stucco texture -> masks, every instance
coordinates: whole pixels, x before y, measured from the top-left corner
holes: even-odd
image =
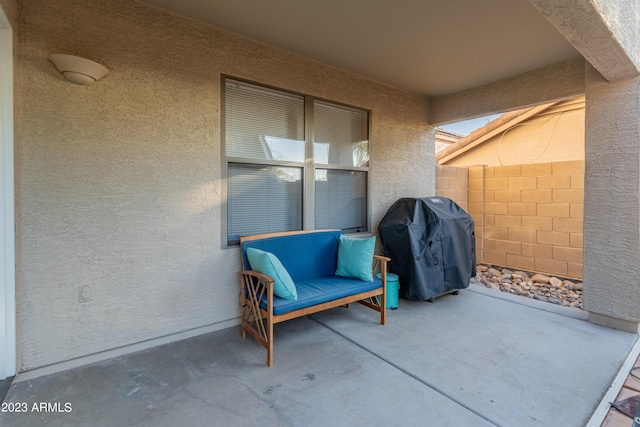
[[[585,169],[584,252],[584,306],[588,311],[636,323],[640,322],[640,219],[639,214],[640,160],[640,78],[609,84],[594,68],[588,68],[587,81]],[[605,122],[616,126],[604,126]]]
[[[221,241],[222,189],[220,135],[220,92],[222,73],[371,110],[371,205],[374,230],[389,205],[399,197],[434,195],[434,129],[427,125],[428,100],[195,22],[128,0],[20,0],[19,11],[18,113],[16,140],[17,231],[17,298],[19,370],[23,371],[179,332],[234,321],[238,316],[238,248],[223,249]],[[67,83],[46,57],[51,53],[73,53],[100,62],[111,71],[102,81],[87,87]]]
[[[609,81],[617,81],[639,76],[640,66],[640,54],[638,48],[639,35],[637,30],[639,20],[640,0],[620,0],[616,1],[598,0],[573,0],[569,2],[565,0],[529,0],[583,56],[593,66]]]
[[[526,120],[513,125],[504,131],[446,162],[447,166],[465,166],[480,165],[495,166],[546,163],[579,160],[584,160],[584,134],[585,130],[584,109],[584,97],[566,101]]]
[[[17,4],[15,0],[0,0],[0,6],[5,13],[8,19],[12,26],[15,26],[17,22]]]

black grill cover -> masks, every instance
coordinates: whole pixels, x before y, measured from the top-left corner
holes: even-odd
[[[397,201],[389,208],[379,225],[378,230],[385,255],[391,258],[389,270],[399,276],[399,297],[410,300],[430,300],[449,291],[468,287],[470,280],[476,273],[474,222],[472,218],[452,200],[442,197],[427,197],[425,198],[404,198]]]

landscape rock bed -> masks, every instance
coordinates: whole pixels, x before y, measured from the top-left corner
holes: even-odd
[[[547,302],[558,305],[582,309],[583,301],[582,289],[583,283],[541,274],[513,270],[485,265],[478,265],[474,282],[488,288],[525,297]]]

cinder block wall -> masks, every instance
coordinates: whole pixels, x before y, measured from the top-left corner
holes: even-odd
[[[584,162],[580,161],[489,167],[478,166],[469,168],[469,212],[475,220],[478,261],[487,263],[574,278],[582,278],[583,262]]]
[[[468,168],[469,178],[469,184],[468,182],[469,192],[468,196],[469,204],[469,209],[466,211],[473,217],[475,224],[476,252],[476,257],[477,263],[482,263],[484,258],[483,251],[484,225],[484,190],[485,174],[487,167],[483,166],[472,166]]]
[[[436,168],[436,195],[442,197],[446,197],[452,200],[465,210],[468,211],[469,181],[469,170],[465,167],[456,167],[437,165]]]

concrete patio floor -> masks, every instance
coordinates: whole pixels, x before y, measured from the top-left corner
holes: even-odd
[[[438,298],[435,303],[400,301],[400,309],[388,311],[388,325],[379,326],[377,314],[359,305],[336,309],[276,325],[274,368],[266,367],[266,351],[251,338],[242,340],[236,327],[23,382],[18,375],[4,402],[27,404],[26,413],[0,413],[0,426],[336,426],[385,425],[420,426],[583,426],[588,421],[636,342],[636,334],[601,327],[567,314],[582,312],[552,308],[547,303],[528,301],[526,306],[477,289]],[[57,404],[63,412],[39,412],[32,409],[41,402]]]

